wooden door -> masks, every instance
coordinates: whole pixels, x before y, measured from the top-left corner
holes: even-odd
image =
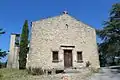
[[[64,66],[65,68],[69,68],[72,67],[72,50],[64,50]]]

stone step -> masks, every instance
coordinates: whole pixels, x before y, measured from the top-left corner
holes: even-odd
[[[67,73],[79,73],[83,72],[83,69],[65,69],[64,72]]]

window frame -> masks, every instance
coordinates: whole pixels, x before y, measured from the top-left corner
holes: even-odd
[[[58,63],[59,61],[59,51],[52,51],[52,62],[54,63]],[[57,54],[57,58],[56,60],[54,56],[56,56],[54,54]]]
[[[77,51],[77,63],[83,63],[83,57],[82,53],[84,52],[81,51]]]

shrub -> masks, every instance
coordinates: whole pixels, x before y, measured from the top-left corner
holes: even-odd
[[[89,67],[91,64],[88,60],[86,63],[86,67]]]
[[[29,67],[28,69],[28,73],[34,75],[42,75],[44,73],[42,69],[43,68],[36,68],[38,67],[34,68]]]
[[[91,72],[96,73],[98,73],[100,69],[99,68],[95,68],[91,67],[89,68]]]
[[[28,67],[27,70],[28,74],[32,73],[31,72],[31,67]]]
[[[0,72],[0,80],[1,80],[1,79],[3,76]]]

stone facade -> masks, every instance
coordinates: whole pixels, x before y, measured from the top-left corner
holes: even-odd
[[[10,47],[8,57],[7,68],[19,68],[19,61],[18,63],[19,55],[19,39],[20,35],[18,34],[11,34],[11,36],[10,40],[11,38],[10,43]]]
[[[67,14],[63,14],[63,15],[58,16],[41,20],[40,21],[36,21],[32,22],[32,27],[30,45],[29,45],[30,47],[29,52],[27,60],[27,65],[26,63],[27,68],[30,67],[40,67],[44,69],[65,69],[64,62],[64,50],[72,50],[72,68],[78,68],[85,67],[87,62],[89,61],[91,63],[91,67],[97,68],[101,67],[99,65],[99,60],[97,48],[96,39],[96,34],[95,29],[83,23],[82,22],[75,19]],[[58,51],[58,59],[59,59],[57,63],[55,63],[51,60],[53,60],[52,52],[54,51]],[[77,51],[82,51],[83,62],[78,63],[77,60]]]

